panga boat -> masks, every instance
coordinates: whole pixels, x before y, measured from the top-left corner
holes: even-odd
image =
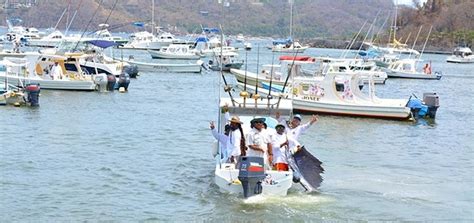
[[[320,184],[322,180],[320,174],[322,173],[321,162],[314,157],[306,150],[302,149],[293,154],[288,155],[291,169],[287,171],[281,171],[271,170],[266,167],[263,157],[247,156],[241,156],[239,162],[235,163],[228,162],[222,147],[218,147],[218,152],[215,158],[216,163],[215,168],[215,184],[219,187],[220,191],[235,194],[242,194],[246,198],[260,194],[274,196],[285,196],[294,182],[300,182],[307,191],[315,190]],[[243,134],[250,132],[250,121],[257,117],[264,118],[268,128],[274,128],[278,121],[272,117],[278,112],[282,115],[289,116],[292,111],[292,105],[290,100],[286,99],[276,99],[260,98],[257,94],[252,98],[248,98],[248,93],[241,91],[242,98],[220,98],[220,110],[227,109],[232,116],[238,116],[241,122]],[[219,129],[223,130],[228,121],[228,116],[219,112]]]
[[[452,63],[474,63],[474,56],[471,49],[467,47],[458,47],[454,49],[453,55],[449,56],[446,61]]]

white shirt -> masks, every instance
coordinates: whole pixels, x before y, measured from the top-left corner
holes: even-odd
[[[217,129],[215,128],[211,130],[214,137],[219,142],[221,150],[223,157],[221,158],[226,159],[231,156],[230,155],[232,151],[230,150],[231,146],[230,145],[229,136],[226,135],[222,133],[218,133]]]
[[[61,78],[59,77],[61,77],[63,73],[61,67],[58,65],[54,65],[51,70],[51,74],[54,80],[57,80]]]
[[[283,163],[288,164],[286,151],[288,148],[292,150],[297,146],[300,144],[285,133],[282,134],[277,134],[274,136],[274,140],[272,144],[273,154],[273,164],[279,163]],[[283,143],[287,141],[288,139],[288,146],[279,147],[283,144]]]
[[[279,123],[285,126],[285,132],[289,134],[294,140],[298,141],[298,140],[302,133],[304,133],[311,125],[311,123],[309,122],[305,124],[301,124],[298,126],[294,128],[290,128],[288,125],[286,120],[284,119],[278,119]]]
[[[254,146],[258,146],[264,150],[264,152],[255,150],[250,148],[248,148],[247,152],[247,156],[267,157],[264,155],[266,154],[268,149],[267,147],[267,143],[269,142],[268,138],[268,134],[266,134],[264,130],[260,131],[255,128],[251,128],[253,129],[248,133],[247,138],[247,146],[254,145]]]
[[[230,155],[235,157],[236,156],[240,156],[241,154],[240,144],[241,138],[241,133],[239,129],[237,129],[233,131],[231,130],[229,134],[229,145],[228,150],[231,151]]]

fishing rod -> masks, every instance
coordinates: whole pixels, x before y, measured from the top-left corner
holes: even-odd
[[[221,76],[223,80],[225,86],[224,89],[225,92],[228,92],[230,98],[233,106],[235,107],[235,102],[232,95],[231,91],[231,87],[228,84],[224,75],[224,73],[222,69],[222,65],[221,63],[221,68],[220,70]],[[222,32],[223,32],[222,25],[220,25],[221,31]],[[222,51],[222,47],[221,45],[221,49]],[[202,29],[202,24],[201,27]],[[206,37],[207,39],[207,36]],[[221,40],[222,42],[222,39]],[[221,56],[222,58],[222,55]]]
[[[241,93],[240,91],[240,96],[243,97],[243,105],[245,108],[246,104],[246,99],[248,95],[248,92],[246,91],[247,87],[247,69],[248,65],[247,67],[248,61],[248,53],[246,50],[245,57],[245,67],[244,84],[244,89]]]
[[[270,80],[268,92],[267,98],[268,100],[267,106],[269,107],[270,105],[270,101],[273,97],[272,98],[271,92],[273,79],[274,59],[275,52],[272,51],[272,65],[270,69]]]
[[[256,78],[255,89],[255,93],[253,97],[255,100],[255,107],[257,107],[257,101],[260,96],[258,94],[258,84],[259,68],[259,46],[257,43],[257,67]]]
[[[289,78],[290,77],[293,70],[293,68],[295,64],[296,58],[298,54],[298,50],[296,50],[296,51],[293,58],[292,63],[289,70],[288,69],[288,74],[284,83],[283,87],[281,91],[282,94],[280,94],[279,99],[278,97],[277,108],[279,107],[280,100],[281,102],[282,95],[285,92],[285,89],[288,82]]]

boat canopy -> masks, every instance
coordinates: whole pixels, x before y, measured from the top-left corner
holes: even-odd
[[[208,33],[208,34],[211,33],[218,33],[221,31],[217,28],[203,28],[203,32]]]
[[[109,47],[118,45],[117,43],[113,41],[103,40],[89,40],[85,42],[101,48],[107,48]]]
[[[271,43],[274,45],[282,45],[291,44],[293,42],[292,39],[293,38],[290,38],[286,39],[275,40]]]
[[[139,27],[143,27],[146,25],[142,22],[133,22],[135,23],[131,23],[135,26]]]
[[[282,55],[284,56],[280,56],[279,59],[281,61],[290,61],[307,62],[315,62],[316,60],[316,59],[310,56],[294,56]]]
[[[199,43],[200,42],[209,42],[209,39],[207,37],[203,36],[200,36],[196,38],[195,42]]]

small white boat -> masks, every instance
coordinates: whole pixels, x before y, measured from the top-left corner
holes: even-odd
[[[193,49],[193,46],[188,44],[170,44],[169,46],[165,47],[161,47],[160,49],[156,50],[151,50],[149,49],[147,50],[153,59],[172,59],[193,60],[197,60],[201,58],[201,54],[197,50]]]
[[[438,80],[442,78],[442,74],[438,72],[432,72],[430,63],[425,64],[423,73],[416,70],[416,64],[417,60],[413,59],[403,59],[394,62],[389,65],[385,70],[388,76],[392,78],[399,78],[422,79],[431,79]]]
[[[219,54],[217,55],[215,60],[209,60],[208,65],[210,69],[216,71],[220,71],[222,68],[222,71],[230,71],[230,69],[240,69],[244,63],[244,61],[239,59],[238,58],[238,54],[233,52],[227,52],[222,54],[222,56]],[[222,60],[222,66],[220,65]]]
[[[8,82],[8,78],[4,78],[4,81],[0,82],[0,105],[10,105],[19,106],[23,105],[38,106],[39,104],[39,93],[40,89],[39,85],[33,85],[35,84],[24,86],[22,84],[22,88],[17,87],[13,85]],[[0,61],[0,70],[4,70],[4,75],[13,74],[20,72],[22,68],[27,64],[21,64],[13,63],[6,59]]]
[[[130,60],[121,60],[128,63],[132,65],[136,65],[140,71],[141,72],[163,72],[186,73],[200,73],[203,68],[202,64],[204,63],[200,60],[196,61],[196,63],[153,63],[143,62],[137,61],[133,59],[128,59]]]
[[[259,157],[253,157],[249,156],[241,157],[240,165],[223,161],[221,157],[223,152],[219,147],[219,151],[215,158],[216,159],[215,172],[215,183],[219,188],[221,192],[236,194],[242,194],[245,198],[253,196],[258,194],[274,196],[286,196],[289,188],[293,185],[293,171],[278,171],[265,169],[263,158]],[[238,116],[242,122],[242,127],[244,132],[250,131],[250,121],[257,116],[269,119],[273,119],[276,125],[277,121],[268,115],[273,114],[278,111],[283,115],[289,115],[292,109],[291,101],[284,99],[281,100],[273,99],[269,101],[265,100],[258,100],[238,98],[231,99],[229,98],[221,98],[220,103],[220,108],[228,106],[230,114]],[[219,121],[222,125],[219,129],[223,129],[224,125],[228,122],[225,115],[220,114]]]
[[[474,56],[471,49],[468,47],[456,47],[452,55],[447,58],[446,61],[452,63],[474,63]]]
[[[306,46],[303,46],[297,42],[291,42],[293,43],[285,44],[279,44],[273,45],[271,50],[274,52],[291,53],[304,53],[304,51],[310,47]]]

